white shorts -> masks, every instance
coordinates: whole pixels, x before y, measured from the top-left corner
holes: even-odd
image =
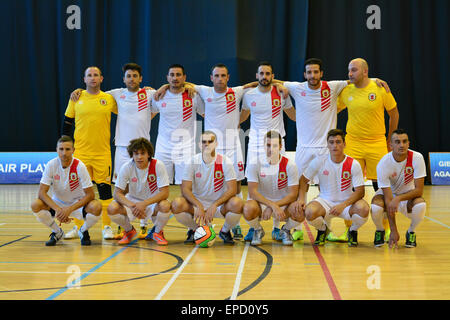
[[[265,211],[264,210],[268,207],[265,204],[258,202],[255,200],[257,202],[261,209],[261,213]],[[281,207],[280,207],[284,212],[288,206],[286,205]],[[247,201],[250,200],[254,200],[249,197],[248,197]],[[282,221],[287,221],[287,219],[286,219]],[[278,201],[276,200],[271,200],[274,201]],[[272,216],[274,219],[273,215]]]
[[[84,207],[81,207],[76,210],[72,212],[71,212],[69,216],[73,217],[79,220],[82,220],[86,217],[84,216],[88,213],[84,210]],[[78,201],[74,201],[70,203],[65,202],[56,198],[52,198],[52,199],[58,206],[63,207],[67,207],[77,202]],[[50,212],[52,213],[52,217],[54,214],[54,210],[50,210]]]
[[[329,153],[328,147],[297,147],[295,156],[295,160],[298,170],[299,176],[301,177],[309,165],[311,161],[315,158]],[[319,181],[317,177],[313,177],[315,178],[309,183],[318,184]]]
[[[256,164],[257,163],[257,159],[259,158],[261,163],[266,157],[265,145],[260,145],[259,146],[252,144],[254,143],[249,142],[248,146],[247,157],[246,165],[252,164]],[[284,139],[283,137],[282,144],[282,148],[280,153],[285,156],[285,144]]]
[[[407,217],[410,218],[410,214],[412,213],[408,213],[407,206],[408,200],[404,200],[399,203],[397,211],[400,212]],[[381,188],[379,188],[375,194],[376,195],[382,195],[384,196],[383,192]],[[394,194],[392,195],[395,197],[398,195]],[[387,218],[386,213],[384,213],[385,217],[386,218]]]
[[[320,197],[316,197],[310,202],[315,201],[319,203],[320,203],[325,210],[326,214],[326,216],[338,217],[347,220],[351,220],[351,215],[350,217],[349,211],[351,207],[351,205],[347,206],[342,212],[339,216],[331,215],[330,212],[331,208],[341,203],[342,202],[336,202],[330,201]]]
[[[225,218],[224,215],[222,215],[221,211],[222,207],[226,204],[223,204],[217,208],[215,213],[213,217],[216,218]],[[203,206],[205,211],[212,205],[207,203],[202,203]],[[194,213],[196,209],[196,207],[195,206],[194,209]]]
[[[216,149],[216,153],[218,153],[227,156],[233,163],[236,174],[236,180],[239,181],[243,180],[245,177],[244,164],[243,160],[243,156],[240,144],[233,149]]]
[[[114,165],[114,173],[112,181],[113,182],[115,183],[118,175],[122,166],[128,161],[130,160],[130,157],[127,150],[127,147],[123,146],[116,146],[115,152]]]
[[[195,155],[191,151],[186,149],[185,151],[180,151],[180,154],[176,156],[170,153],[164,152],[159,152],[155,153],[155,158],[163,162],[165,166],[168,176],[170,185],[174,183],[181,186],[185,164]]]
[[[145,220],[148,220],[155,212],[155,208],[158,203],[154,203],[146,207],[145,213],[146,215]],[[130,208],[129,208],[125,206],[124,207],[127,213],[128,219],[129,217],[130,222],[134,221],[136,218],[133,214]],[[138,199],[131,197],[133,196],[126,195],[125,197],[129,200],[133,202],[138,202],[143,201]]]

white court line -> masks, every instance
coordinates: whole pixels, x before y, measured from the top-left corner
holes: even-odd
[[[0,223],[0,226],[7,224],[5,223]]]
[[[243,254],[241,260],[239,268],[237,274],[235,282],[234,287],[230,300],[236,300],[239,289],[243,271],[247,255],[250,243],[251,242],[247,242],[245,246]]]
[[[189,261],[198,249],[200,247],[196,246],[195,247],[191,252],[187,258],[185,259],[183,263],[177,271],[172,277],[166,285],[156,297],[155,300],[161,300],[161,299],[175,281],[180,274],[188,263]]]
[[[426,218],[447,228],[450,229],[450,226],[447,225],[435,219],[431,218],[427,216],[424,217]]]

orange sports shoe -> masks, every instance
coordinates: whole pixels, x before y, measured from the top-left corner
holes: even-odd
[[[168,245],[168,241],[164,238],[164,233],[162,229],[160,232],[160,233],[153,232],[152,237],[153,240],[159,245]]]
[[[124,232],[124,235],[122,239],[118,242],[118,244],[123,245],[129,244],[133,239],[136,236],[137,232],[134,227],[128,232]]]

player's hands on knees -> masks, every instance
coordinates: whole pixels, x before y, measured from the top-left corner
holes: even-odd
[[[70,98],[73,102],[77,102],[79,100],[81,93],[83,90],[81,89],[77,89],[75,90],[71,93]]]
[[[144,202],[139,202],[135,203],[132,209],[132,211],[133,215],[140,219],[144,219],[145,217],[145,211],[147,206],[146,205]]]
[[[398,242],[400,237],[398,231],[393,229],[392,229],[390,234],[389,241],[389,248],[398,248]]]
[[[205,220],[206,220],[205,224],[212,222],[215,213],[217,209],[217,206],[214,204],[213,204],[206,210],[205,215]]]
[[[306,206],[305,202],[302,200],[298,200],[294,202],[293,207],[294,211],[296,215],[296,216],[300,217],[301,214],[304,213]]]
[[[274,217],[281,221],[286,219],[286,215],[283,209],[277,205],[275,204],[272,208]]]
[[[60,221],[62,223],[68,223],[72,220],[69,217],[72,211],[70,207],[63,207],[58,210],[57,210],[55,215],[59,222]]]
[[[273,212],[272,208],[268,207],[266,207],[262,213],[261,215],[261,219],[265,221],[270,219],[271,215],[272,217],[272,212]]]
[[[196,207],[194,205],[194,221],[199,225],[204,225],[206,224],[205,219],[205,211],[203,207],[202,206]]]
[[[335,206],[330,209],[330,214],[335,215],[333,216],[338,216],[342,213],[346,206],[345,204],[340,204]]]
[[[393,198],[392,201],[389,202],[386,207],[387,214],[391,214],[392,215],[396,213],[398,208],[399,202],[399,201],[395,199],[397,198]]]

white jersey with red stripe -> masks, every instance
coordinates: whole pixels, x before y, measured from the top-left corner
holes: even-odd
[[[352,195],[352,187],[354,188],[365,185],[362,170],[359,162],[348,156],[346,156],[342,162],[336,163],[332,161],[330,155],[324,155],[313,159],[303,174],[308,180],[312,180],[315,176],[319,179],[320,191],[319,197],[334,202],[341,202],[346,200]]]
[[[131,159],[123,165],[119,173],[115,186],[123,190],[125,190],[128,184],[129,188],[128,195],[135,199],[142,201],[150,198],[154,196],[160,191],[158,189],[169,185],[169,178],[163,162],[153,158],[149,163],[148,167],[144,169],[138,169],[133,159]]]
[[[423,156],[418,152],[412,150],[408,150],[408,156],[403,162],[397,162],[394,158],[392,152],[390,152],[383,157],[379,162],[377,166],[377,176],[379,188],[391,188],[393,194],[399,195],[410,191],[415,188],[414,179],[426,177],[426,168]]]
[[[131,92],[126,88],[119,89],[115,89],[107,92],[113,96],[116,101],[118,107],[118,111],[115,135],[115,146],[128,146],[130,141],[131,140],[142,137],[147,139],[150,141],[151,117],[151,103],[155,90],[149,90],[141,89],[137,92]]]
[[[250,124],[249,147],[263,147],[264,143],[264,137],[269,130],[277,130],[283,138],[286,134],[285,131],[283,117],[283,112],[285,109],[292,108],[292,103],[290,98],[285,99],[278,94],[276,87],[272,86],[271,90],[267,92],[261,92],[258,87],[250,90],[244,94],[242,108],[250,111]]]
[[[266,198],[272,201],[277,201],[287,196],[289,192],[288,187],[298,185],[299,183],[298,171],[294,162],[285,157],[281,157],[279,163],[272,165],[268,161],[266,156],[262,161],[258,160],[257,164],[249,164],[246,173],[247,181],[258,183],[258,192]]]
[[[240,148],[239,134],[240,104],[245,91],[242,86],[230,88],[229,87],[225,93],[217,93],[214,88],[201,85],[196,85],[195,89],[200,95],[204,102],[205,126],[205,130],[207,130],[215,132],[218,138],[218,144],[217,149],[219,150]]]
[[[329,130],[336,128],[337,120],[337,100],[340,93],[347,85],[347,81],[321,81],[321,88],[314,90],[310,89],[307,82],[284,82],[284,85],[288,88],[290,95],[294,98],[296,111],[297,141],[297,148],[302,147],[327,147],[326,137]]]
[[[225,191],[227,181],[236,180],[236,174],[231,160],[227,157],[220,154],[216,154],[215,160],[207,164],[203,161],[202,154],[200,153],[194,156],[185,166],[183,174],[183,180],[190,181],[192,182],[192,191],[194,195],[203,205],[205,209],[211,206],[213,202],[222,196]]]
[[[157,154],[166,154],[165,158],[169,158],[173,161],[182,159],[185,156],[191,157],[195,152],[196,122],[196,113],[203,114],[203,103],[200,97],[196,94],[192,99],[188,96],[186,91],[182,93],[177,94],[167,91],[164,97],[158,101],[152,100],[152,111],[155,113],[160,113],[159,126],[155,150],[155,158]]]
[[[83,162],[78,159],[74,158],[69,166],[65,168],[62,167],[59,157],[57,157],[49,161],[46,165],[40,183],[50,186],[54,198],[65,203],[74,203],[85,196],[85,189],[93,186],[89,173]]]

